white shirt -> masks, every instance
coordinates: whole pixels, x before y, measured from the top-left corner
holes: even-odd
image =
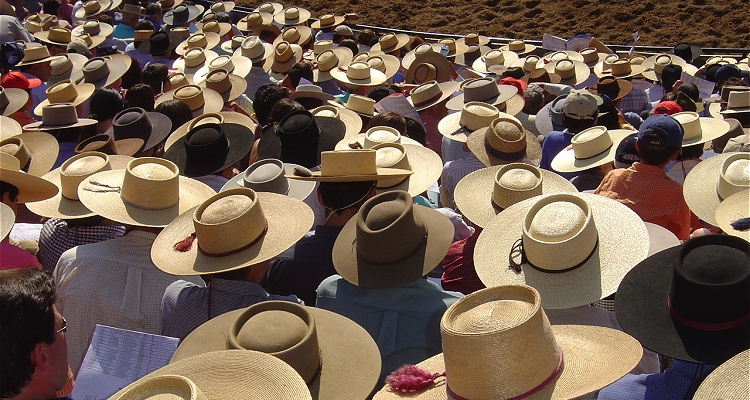
[[[27,31],[25,29],[16,17],[8,15],[0,15],[0,43],[8,43],[20,40],[26,42],[30,42],[34,41],[33,36]]]

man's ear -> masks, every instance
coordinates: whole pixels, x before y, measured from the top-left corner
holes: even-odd
[[[54,369],[52,362],[51,353],[48,343],[40,342],[35,345],[30,355],[32,363],[36,366],[34,367],[47,371]]]

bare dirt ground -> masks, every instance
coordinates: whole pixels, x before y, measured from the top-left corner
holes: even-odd
[[[640,45],[672,45],[684,41],[706,47],[750,48],[750,0],[685,0],[681,1],[639,0],[569,0],[561,1],[519,0],[312,0],[297,0],[293,3],[282,2],[287,6],[293,4],[310,10],[315,18],[325,13],[342,14],[348,12],[358,13],[362,24],[431,32],[462,34],[473,32],[498,37],[540,40],[545,32],[566,38],[582,33],[590,33],[607,44],[632,44],[632,31],[640,31]],[[259,3],[246,0],[239,0],[239,4],[255,8]]]

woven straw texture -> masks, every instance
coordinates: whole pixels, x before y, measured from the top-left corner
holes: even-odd
[[[722,364],[707,376],[696,392],[693,398],[695,400],[747,400],[750,390],[750,349],[740,353]]]
[[[733,155],[738,153],[722,153],[722,154],[711,157],[698,163],[688,174],[685,178],[683,186],[683,194],[686,202],[692,212],[699,218],[709,224],[716,226],[715,212],[721,200],[717,192],[717,185],[719,178],[721,167],[724,160]]]

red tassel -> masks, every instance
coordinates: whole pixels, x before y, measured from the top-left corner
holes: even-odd
[[[445,376],[445,372],[432,374],[413,365],[403,365],[403,366],[390,374],[386,378],[386,384],[388,384],[392,390],[397,390],[403,392],[412,392],[421,390],[428,387],[433,384],[436,379],[440,377]]]
[[[175,251],[184,252],[190,251],[192,247],[192,245],[196,237],[196,235],[194,231],[190,236],[188,236],[184,239],[174,244],[173,247]]]

